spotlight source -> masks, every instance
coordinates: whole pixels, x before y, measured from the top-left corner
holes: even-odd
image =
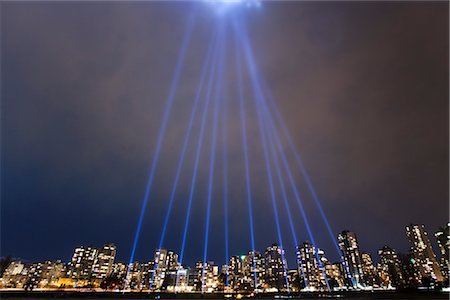
[[[262,3],[258,0],[205,0],[206,3],[210,4],[217,13],[222,14],[223,14],[229,11],[233,8],[242,7],[242,6],[249,7],[260,7]]]

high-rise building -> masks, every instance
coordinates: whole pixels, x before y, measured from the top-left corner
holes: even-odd
[[[18,284],[20,281],[21,274],[25,267],[25,265],[20,261],[12,261],[7,267],[4,272],[1,279],[0,280],[1,286],[4,287],[11,288],[18,287]]]
[[[229,261],[228,264],[227,268],[228,274],[228,285],[232,290],[237,291],[239,290],[239,285],[242,275],[242,262],[239,256],[232,256]]]
[[[195,290],[205,292],[212,292],[217,288],[218,284],[219,270],[219,266],[215,265],[214,262],[208,262],[204,263],[200,261],[196,263],[195,269],[193,273],[192,285],[193,285]]]
[[[264,283],[265,268],[264,257],[257,251],[251,251],[246,255],[241,257],[242,259],[242,270],[243,278],[242,276],[243,282],[244,290],[248,289],[249,290],[261,289]],[[256,281],[256,287],[254,286]]]
[[[267,248],[264,255],[265,267],[265,282],[269,288],[275,288],[279,291],[284,291],[288,289],[287,282],[287,272],[288,268],[287,263],[285,256],[284,249],[277,245],[273,244]]]
[[[297,252],[298,272],[304,276],[305,281],[307,290],[323,290],[327,289],[326,279],[324,275],[324,271],[321,266],[323,265],[317,259],[318,255],[314,246],[310,243],[306,241],[297,247]]]
[[[140,285],[142,289],[149,289],[150,285],[150,281],[152,280],[154,272],[154,263],[153,261],[149,261],[145,263],[143,263],[141,264],[140,269],[141,277],[141,281]]]
[[[449,271],[450,267],[449,263],[450,259],[449,255],[450,249],[450,235],[449,231],[450,225],[450,221],[446,226],[442,227],[439,228],[439,229],[435,234],[436,239],[438,244],[441,255],[440,262],[441,270],[444,276],[448,278],[449,276]]]
[[[113,267],[114,262],[116,254],[116,246],[113,244],[106,244],[101,248],[99,249],[93,266],[93,270],[92,274],[94,278],[100,279],[104,279],[112,273]]]
[[[397,288],[405,286],[405,282],[403,274],[401,267],[401,263],[394,249],[387,246],[383,246],[378,252],[379,256],[380,256],[380,260],[378,264],[378,270],[389,277],[385,278],[382,276],[382,282],[387,282],[387,287],[390,285]]]
[[[141,264],[137,261],[132,263],[128,265],[128,271],[126,277],[126,288],[128,289],[135,290],[139,290],[144,288],[142,285],[142,279]]]
[[[323,269],[325,270],[325,275],[328,281],[323,283],[327,283],[327,288],[334,289],[339,289],[344,287],[344,278],[341,273],[338,265],[336,264],[331,264],[331,263],[325,255],[324,251],[322,249],[318,248],[317,253]]]
[[[360,287],[364,284],[363,280],[364,276],[363,271],[361,254],[359,248],[358,242],[355,233],[348,231],[342,231],[338,236],[338,241],[340,250],[341,250],[344,262],[344,268],[348,270],[344,273],[346,276],[350,275],[350,279],[354,288]]]
[[[176,271],[176,276],[175,291],[177,292],[181,292],[190,291],[189,286],[189,281],[188,283],[189,275],[189,271],[188,269],[180,268]]]
[[[181,267],[178,261],[178,255],[172,251],[169,251],[165,249],[157,249],[154,256],[154,274],[152,279],[150,285],[153,289],[157,289],[161,288],[165,279],[166,275],[170,271],[173,276],[171,277],[176,277],[176,271]]]
[[[125,263],[121,262],[116,262],[118,263],[114,263],[112,269],[112,273],[120,279],[125,279],[126,277],[127,270],[127,266]]]
[[[404,277],[406,283],[406,287],[410,288],[414,288],[418,287],[421,283],[421,275],[419,271],[416,266],[416,263],[413,252],[410,252],[406,254],[399,253],[398,256],[401,263],[402,274]]]
[[[68,272],[68,277],[79,280],[87,280],[91,279],[94,264],[98,253],[98,249],[91,246],[82,246],[75,248],[74,253],[71,260]]]
[[[362,252],[361,255],[362,266],[364,279],[364,283],[368,286],[377,286],[378,284],[378,274],[377,270],[374,265],[372,258],[370,254],[366,252]]]
[[[415,262],[414,263],[416,267],[420,273],[423,280],[433,280],[437,282],[443,282],[444,280],[442,273],[429,239],[426,231],[425,230],[424,225],[412,224],[406,227],[406,233],[409,240],[410,240],[412,253],[413,253]]]

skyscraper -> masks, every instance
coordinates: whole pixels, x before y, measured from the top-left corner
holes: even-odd
[[[317,255],[316,250],[314,246],[308,242],[305,242],[298,246],[297,247],[297,256],[298,268],[299,274],[304,277],[306,285],[308,290],[323,290],[327,288],[326,281],[324,274],[324,270],[319,266],[323,265],[317,260]]]
[[[98,249],[91,246],[82,246],[75,248],[74,253],[71,260],[69,268],[68,275],[71,278],[79,280],[86,280],[91,278],[92,273],[94,264],[98,253]]]
[[[351,277],[353,287],[359,287],[364,284],[363,280],[364,276],[362,265],[362,259],[357,240],[355,233],[348,231],[342,231],[338,236],[339,247],[342,253],[345,265],[344,268],[348,269],[345,273],[348,277],[347,271]]]
[[[444,279],[435,255],[432,248],[430,241],[423,225],[411,224],[406,227],[406,233],[409,240],[410,240],[412,253],[413,253],[415,262],[414,263],[420,274],[423,279],[427,280],[429,279],[434,280],[437,282],[442,282]]]
[[[152,289],[157,289],[161,288],[165,280],[170,272],[172,279],[171,281],[176,282],[177,270],[182,267],[178,261],[178,254],[174,253],[173,251],[169,251],[165,249],[157,249],[154,256],[154,272],[149,271],[152,273],[150,285]]]
[[[242,270],[244,285],[247,289],[252,290],[256,289],[261,288],[264,283],[265,268],[264,257],[257,251],[250,251],[246,256],[242,256]],[[255,285],[255,278],[256,280],[256,288]]]
[[[227,268],[228,274],[228,286],[233,290],[237,291],[239,288],[239,283],[242,276],[242,262],[239,256],[231,256],[229,260]]]
[[[113,244],[106,244],[101,248],[99,249],[93,267],[93,274],[92,272],[93,277],[99,279],[103,279],[110,275],[113,269],[113,266],[116,254],[116,246]]]
[[[365,284],[369,286],[373,286],[377,285],[378,276],[377,271],[377,270],[374,265],[372,258],[370,254],[366,252],[362,252],[361,255],[362,264],[363,272],[364,279],[363,280]]]
[[[441,255],[440,264],[443,275],[448,278],[449,276],[449,266],[450,268],[449,262],[450,256],[449,258],[450,244],[450,232],[449,234],[450,223],[447,223],[447,225],[443,227],[440,227],[438,231],[435,234],[436,239],[438,244]]]
[[[279,291],[287,290],[289,288],[286,284],[287,278],[287,274],[286,270],[288,269],[287,264],[285,257],[284,250],[279,245],[273,244],[267,248],[264,255],[265,265],[265,272],[266,282],[270,288],[275,288]]]
[[[388,276],[389,283],[393,286],[397,288],[405,286],[405,281],[402,270],[400,261],[394,249],[387,246],[383,246],[378,252],[379,256],[380,256],[380,260],[378,264],[378,269],[385,274],[389,275]]]

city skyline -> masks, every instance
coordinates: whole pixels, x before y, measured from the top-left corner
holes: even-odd
[[[100,260],[87,267],[104,277],[105,264],[114,255],[132,271],[134,262],[146,260],[155,249],[172,249],[180,264],[194,267],[199,260],[205,268],[208,261],[228,261],[232,254],[253,253],[252,259],[242,260],[246,271],[255,275],[242,286],[275,285],[288,287],[288,269],[281,270],[278,261],[305,261],[299,271],[309,274],[303,280],[321,288],[328,285],[325,269],[334,283],[346,281],[331,274],[348,273],[356,286],[381,280],[373,263],[378,259],[395,269],[397,263],[410,260],[429,266],[420,270],[420,277],[435,274],[440,283],[447,275],[436,266],[448,264],[445,229],[440,229],[448,220],[448,3],[350,3],[262,2],[250,0],[236,3],[219,2],[67,3],[2,3],[2,51],[1,256],[11,255],[32,261],[61,258],[61,253],[68,255],[75,245],[114,243],[114,254],[94,248],[82,254]],[[423,244],[427,238],[423,228],[403,225],[427,224],[433,246],[417,247],[408,254],[410,244]],[[279,278],[262,279],[273,269],[284,274],[285,283]],[[342,269],[320,265],[338,261],[343,254]],[[416,265],[402,272],[414,282]],[[257,265],[274,260],[276,267],[263,270]],[[283,249],[275,260],[277,249],[265,249],[274,242]],[[163,283],[165,271],[155,277],[158,285]],[[405,255],[394,258],[393,249]],[[204,279],[217,284],[217,277]],[[440,260],[433,259],[433,247]],[[166,266],[155,263],[158,271]]]
[[[2,288],[14,287],[33,288],[82,288],[86,286],[117,290],[142,290],[176,292],[200,292],[204,293],[219,292],[303,292],[357,290],[399,290],[423,287],[446,286],[448,282],[448,248],[450,244],[449,223],[434,234],[437,240],[444,234],[446,245],[440,245],[441,257],[436,256],[433,250],[424,225],[410,224],[406,227],[406,235],[410,241],[411,247],[409,253],[400,253],[386,245],[378,249],[379,260],[375,259],[361,248],[354,232],[343,230],[337,237],[342,256],[341,260],[337,262],[330,261],[323,249],[316,248],[307,240],[296,247],[296,262],[287,263],[285,250],[275,243],[267,247],[262,251],[249,251],[238,255],[232,254],[227,261],[222,264],[208,260],[206,264],[198,260],[194,265],[182,265],[176,252],[166,249],[156,249],[153,258],[140,262],[133,262],[129,264],[116,260],[117,248],[114,244],[109,243],[99,247],[85,245],[76,247],[69,262],[58,261],[26,262],[14,259],[3,269],[0,284]]]

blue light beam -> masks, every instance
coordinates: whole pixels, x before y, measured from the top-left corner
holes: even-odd
[[[217,78],[218,82],[216,87],[215,100],[213,112],[213,125],[211,133],[212,134],[211,139],[212,139],[211,144],[210,154],[209,171],[208,188],[207,201],[206,216],[205,227],[204,246],[203,261],[202,284],[202,292],[204,292],[205,284],[205,279],[206,263],[208,251],[209,236],[210,224],[212,195],[213,191],[215,165],[216,157],[217,135],[219,102],[221,94],[220,94],[222,85],[223,65],[223,60],[225,44],[224,29],[225,31],[224,25],[221,21],[221,26],[219,36],[220,41],[219,62]]]
[[[251,242],[254,274],[254,286],[256,290],[257,288],[256,262],[255,257],[255,241],[253,217],[252,200],[251,182],[250,173],[250,164],[248,154],[247,135],[246,118],[245,120],[246,114],[244,102],[244,94],[242,82],[243,81],[242,74],[242,68],[241,63],[240,52],[237,46],[239,41],[236,38],[235,42],[236,46],[236,63],[237,77],[239,100],[240,115],[240,119],[242,135],[242,142],[244,158],[245,166],[245,178],[246,186],[247,202],[249,219],[249,223]]]
[[[267,108],[264,104],[264,96],[262,92],[261,86],[256,68],[256,62],[255,64],[253,53],[249,44],[247,35],[244,36],[245,32],[241,27],[242,33],[238,36],[240,36],[241,42],[243,46],[250,74],[254,88],[258,93],[258,97],[254,97],[259,101],[259,105],[263,109],[264,115],[267,116],[266,121],[270,123],[270,114],[267,113]],[[301,212],[307,232],[313,246],[317,249],[316,243],[310,227],[308,219],[305,211],[294,179],[288,163],[286,158],[281,148],[281,144],[279,140],[277,135],[274,135],[280,154],[286,172],[287,172],[290,184],[295,196],[295,198]],[[323,270],[320,260],[316,251],[316,258],[322,270]],[[329,291],[330,289],[328,282],[325,276],[326,283]]]
[[[261,145],[263,149],[264,158],[266,169],[266,173],[268,181],[272,205],[276,227],[278,239],[281,248],[284,249],[283,245],[283,241],[281,233],[279,215],[277,206],[276,202],[276,198],[273,179],[273,173],[268,152],[268,142],[264,131],[263,118],[259,102],[262,96],[261,92],[256,83],[255,77],[251,75],[252,83],[255,107],[256,108],[258,123],[259,125]],[[284,273],[285,281],[288,293],[290,290],[289,284],[287,276],[287,268],[285,264],[285,259],[284,254],[285,253],[281,252],[283,264]],[[247,65],[251,74],[255,70],[250,70],[251,67],[247,57]]]
[[[194,194],[198,171],[198,167],[200,159],[202,145],[204,136],[205,126],[211,93],[214,75],[216,70],[218,46],[217,43],[214,48],[213,63],[211,66],[209,73],[210,73],[205,98],[204,110],[203,110],[199,136],[197,145],[196,146],[196,150],[193,173],[190,188],[189,198],[186,213],[184,225],[183,235],[180,253],[180,264],[183,262],[189,224],[193,198]]]
[[[174,201],[183,164],[185,160],[185,156],[188,144],[189,143],[195,116],[198,106],[199,101],[201,97],[201,92],[203,88],[208,66],[211,64],[212,51],[214,46],[216,42],[216,32],[212,38],[208,48],[207,53],[202,68],[200,81],[196,93],[194,103],[188,125],[178,163],[176,173],[169,200],[169,202],[162,230],[160,240],[158,245],[158,249],[162,248],[164,242],[166,231]],[[154,271],[152,274],[150,288],[152,288],[155,272],[158,267],[156,262],[154,266]]]
[[[223,199],[224,221],[224,226],[225,258],[225,262],[227,262],[229,257],[229,234],[228,211],[228,202],[229,198],[228,191],[228,149],[227,145],[228,141],[228,124],[227,120],[228,116],[228,94],[226,93],[223,97],[222,106],[223,104],[222,111],[223,109],[222,118],[222,150],[223,180]],[[225,277],[225,286],[228,286],[228,268],[227,266]],[[223,61],[224,68],[223,73],[226,74],[226,56],[223,56],[224,62]],[[226,87],[226,82],[222,84]]]
[[[195,15],[195,11],[190,15],[182,43],[175,69],[173,79],[165,105],[161,127],[160,127],[157,139],[156,148],[152,160],[148,178],[142,203],[134,239],[128,267],[128,271],[130,271],[130,267],[134,259],[136,250],[139,240],[142,225],[154,179],[157,164],[158,164],[161,148],[163,139],[165,135],[167,125],[171,111],[181,73],[182,68],[184,64],[188,45],[191,37]],[[125,286],[126,288],[127,282],[126,281]]]
[[[272,141],[270,144],[270,150],[275,167],[279,185],[282,195],[284,205],[288,218],[291,234],[295,245],[297,246],[299,245],[297,235],[292,216],[288,201],[287,193],[286,192],[286,188],[280,166],[278,157],[277,156],[275,148]],[[301,260],[299,260],[302,276],[305,286],[309,286],[303,269],[303,264]],[[265,129],[267,133],[268,129],[266,124]]]
[[[326,215],[322,207],[321,202],[316,192],[309,175],[304,164],[300,154],[293,141],[291,136],[271,94],[266,90],[268,101],[266,101],[270,106],[272,111],[274,112],[275,118],[271,117],[271,119],[275,119],[282,130],[287,140],[292,153],[294,154],[294,157],[304,179],[307,185],[308,190],[310,193],[318,209],[322,219],[327,229],[328,234],[334,246],[337,253],[340,258],[341,263],[343,263],[345,269],[348,277],[351,278],[352,282],[356,284],[349,271],[347,264],[346,264],[335,238],[333,231]],[[272,126],[276,126],[275,124]]]
[[[184,164],[186,151],[190,140],[191,135],[194,122],[195,116],[201,96],[201,92],[203,88],[205,79],[206,78],[207,68],[211,63],[211,59],[213,47],[215,43],[216,35],[215,34],[208,48],[207,54],[203,64],[200,81],[197,89],[193,107],[191,113],[188,125],[183,143],[181,152],[177,167],[176,174],[171,192],[167,211],[159,243],[159,249],[163,246],[166,231],[170,216],[180,177],[183,164]]]

